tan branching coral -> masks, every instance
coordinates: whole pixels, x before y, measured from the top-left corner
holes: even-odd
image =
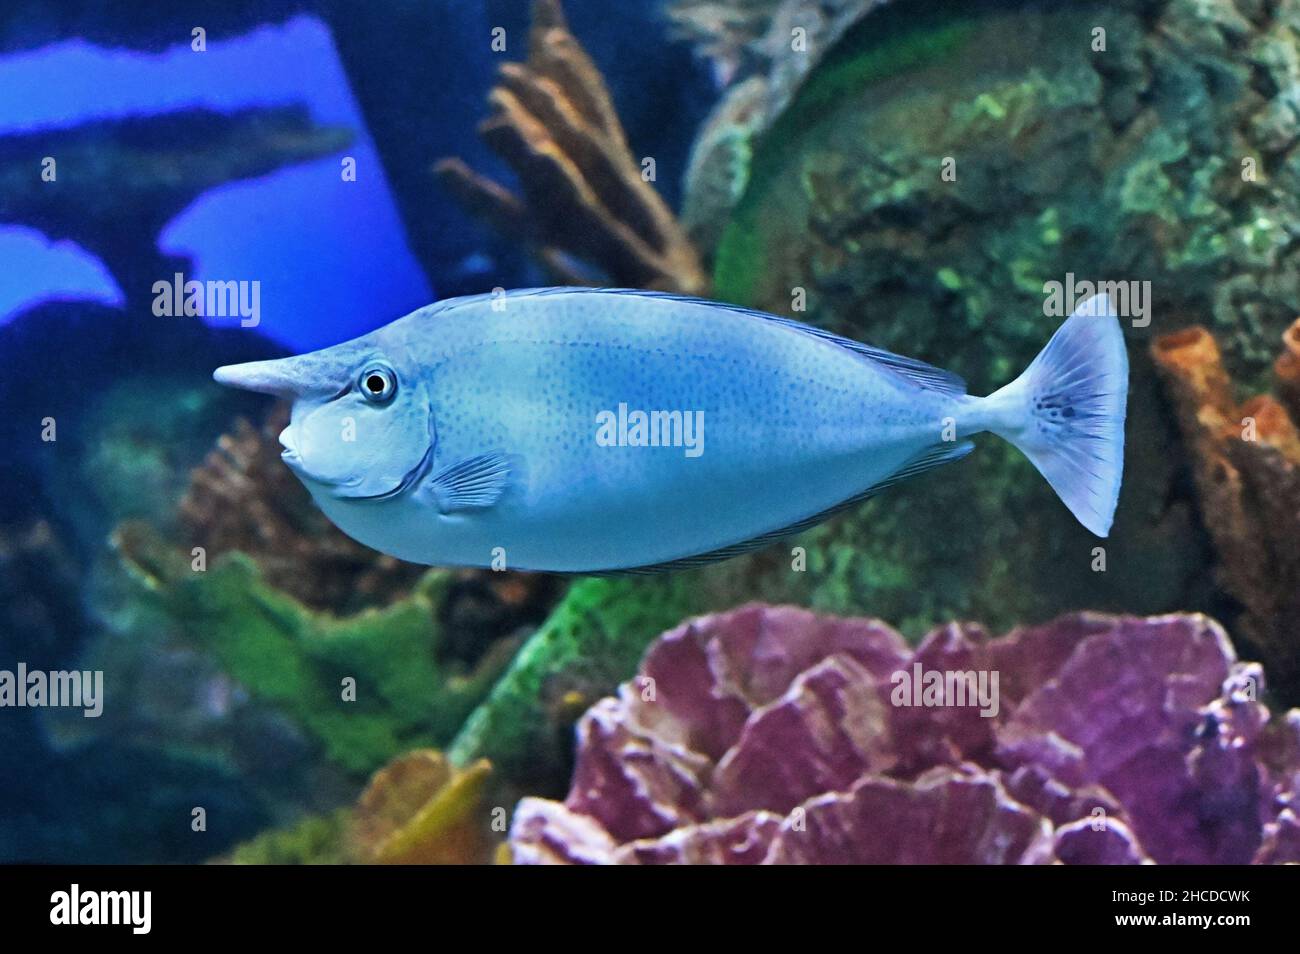
[[[603,77],[568,28],[558,0],[534,0],[527,62],[504,64],[489,99],[493,112],[479,127],[484,140],[515,170],[523,193],[520,198],[451,157],[436,164],[435,173],[471,212],[508,236],[524,239],[557,280],[572,284],[589,284],[571,260],[578,259],[598,267],[613,284],[695,294],[706,290],[707,281],[693,245],[665,203],[642,174],[642,164],[632,155]]]
[[[1215,339],[1204,328],[1194,327],[1157,338],[1151,350],[1166,384],[1190,455],[1202,518],[1217,550],[1219,584],[1244,608],[1237,629],[1259,650],[1270,670],[1274,688],[1291,698],[1300,687],[1300,432],[1285,407],[1270,395],[1257,395],[1238,406]],[[1279,388],[1285,395],[1288,379],[1285,374],[1297,357],[1291,349],[1278,362]],[[1294,325],[1286,338],[1288,349],[1297,343]]]

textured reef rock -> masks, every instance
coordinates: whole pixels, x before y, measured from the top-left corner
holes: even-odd
[[[647,653],[637,677],[591,708],[580,723],[577,768],[565,802],[526,798],[517,807],[509,839],[515,863],[634,863],[944,862],[951,863],[1229,863],[1300,861],[1296,812],[1300,795],[1300,711],[1272,717],[1256,697],[1262,686],[1259,666],[1238,662],[1222,629],[1204,616],[1140,618],[1079,614],[991,639],[978,626],[950,625],[935,630],[913,651],[896,632],[876,621],[818,616],[803,610],[754,605],[692,621],[662,636]],[[898,676],[920,672],[999,673],[993,717],[981,716],[981,705],[900,706]]]
[[[443,159],[436,167],[437,175],[473,214],[484,219],[501,233],[525,241],[559,282],[589,284],[574,258],[599,268],[607,284],[690,293],[703,292],[708,284],[691,243],[662,199],[642,174],[641,164],[631,153],[603,77],[567,28],[558,0],[534,0],[528,62],[502,65],[497,86],[489,96],[494,114],[480,125],[481,136],[516,172],[524,195],[521,199],[456,159]]]
[[[1300,429],[1280,401],[1265,393],[1238,404],[1214,337],[1203,328],[1193,327],[1155,339],[1151,351],[1169,389],[1191,463],[1202,519],[1215,544],[1218,577],[1224,590],[1243,608],[1235,627],[1262,654],[1275,692],[1288,701],[1300,700]],[[1284,337],[1286,349],[1275,365],[1281,395],[1293,393],[1299,322]]]
[[[713,63],[716,74],[730,85],[694,144],[686,179],[686,199],[682,211],[683,224],[699,248],[709,253],[717,246],[731,209],[746,189],[753,153],[760,138],[788,106],[805,79],[840,38],[869,11],[887,0],[826,0],[812,5],[804,0],[743,0],[722,4],[709,0],[675,0],[666,10],[677,32]]]
[[[1155,322],[1176,313],[1207,315],[1234,360],[1257,374],[1271,357],[1272,336],[1300,309],[1300,268],[1288,227],[1300,210],[1294,147],[1300,127],[1292,92],[1300,75],[1300,9],[1289,0],[1272,5],[1143,1],[1107,4],[1071,3],[1048,7],[992,2],[961,9],[927,2],[899,2],[873,9],[824,54],[755,151],[748,183],[717,253],[717,291],[788,311],[792,287],[807,287],[815,317],[843,328],[874,332],[952,362],[976,384],[998,384],[1040,345],[1044,281],[1077,277],[1151,280]],[[1105,50],[1096,50],[1095,29],[1105,29]],[[951,177],[942,176],[945,157],[954,160]]]

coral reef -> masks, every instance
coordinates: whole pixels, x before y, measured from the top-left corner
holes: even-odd
[[[534,0],[527,63],[506,63],[489,98],[495,112],[479,126],[482,137],[516,171],[524,196],[517,197],[456,159],[443,159],[434,168],[439,177],[470,211],[504,234],[524,240],[559,282],[588,285],[587,276],[572,263],[575,258],[599,268],[606,283],[688,293],[701,293],[708,285],[692,245],[671,212],[644,176],[640,162],[633,156],[602,76],[568,29],[558,0]]]
[[[632,672],[652,636],[689,614],[700,611],[697,574],[682,574],[641,581],[626,579],[586,579],[574,583],[540,628],[532,634],[483,703],[469,717],[448,750],[452,761],[463,766],[483,757],[490,760],[502,778],[526,792],[560,791],[570,775],[572,726],[587,706]]]
[[[1260,652],[1275,691],[1287,701],[1300,701],[1300,431],[1281,403],[1268,394],[1258,395],[1239,405],[1214,337],[1204,328],[1194,327],[1156,338],[1151,351],[1165,380],[1186,445],[1200,505],[1200,515],[1216,546],[1217,574],[1223,589],[1243,607],[1235,628]],[[1277,363],[1279,385],[1284,388],[1295,351],[1287,349]],[[1295,325],[1284,340],[1289,349],[1295,345]]]
[[[241,417],[189,477],[189,485],[178,506],[178,519],[186,544],[204,547],[211,554],[240,551],[256,561],[268,584],[311,607],[344,613],[387,604],[407,594],[427,570],[369,549],[342,533],[320,512],[299,480],[283,464],[277,435],[287,423],[288,407],[278,403],[258,429]],[[440,610],[441,617],[465,644],[465,653],[540,620],[555,600],[559,587],[555,577],[509,571],[457,570]]]
[[[1044,317],[1044,283],[1073,273],[1096,280],[1152,278],[1152,327],[1183,314],[1204,314],[1226,328],[1242,367],[1265,367],[1259,357],[1268,327],[1294,294],[1283,233],[1261,227],[1296,217],[1293,171],[1256,121],[1271,112],[1264,96],[1240,84],[1210,85],[1169,38],[1185,36],[1230,76],[1241,76],[1236,48],[1185,4],[1165,3],[1150,24],[1123,5],[1102,15],[1088,4],[1010,14],[994,3],[958,14],[929,5],[894,5],[873,11],[826,52],[760,140],[717,256],[715,295],[789,314],[794,289],[806,290],[809,310],[794,316],[952,368],[970,379],[972,393],[986,393],[1017,375],[1048,339],[1060,319]],[[1183,475],[1178,430],[1165,412],[1152,362],[1133,353],[1125,484],[1112,537],[1101,542],[1073,523],[1035,471],[1013,448],[988,437],[968,462],[903,486],[791,541],[806,557],[802,567],[781,547],[691,575],[693,591],[679,602],[663,580],[619,582],[618,600],[646,625],[618,627],[620,666],[653,636],[661,610],[710,611],[755,598],[844,614],[872,612],[915,638],[944,618],[978,618],[997,629],[1083,607],[1113,611],[1224,610],[1222,594],[1207,569],[1214,560]],[[608,641],[601,616],[560,613],[519,656],[502,685],[466,726],[452,752],[489,755],[502,773],[529,776],[524,753],[553,750],[571,713],[542,703],[541,685],[578,686],[577,698],[601,691],[600,680],[567,673],[588,657],[571,647]],[[1285,79],[1285,52],[1294,42],[1288,6],[1250,30],[1263,73]],[[1223,161],[1222,142],[1240,142],[1265,173],[1248,183]],[[1256,278],[1230,287],[1233,307],[1225,310],[1217,274],[1242,271]],[[1108,49],[1094,54],[1087,43],[1094,21],[1107,24]],[[765,126],[761,90],[746,121]],[[575,606],[606,591],[594,586],[574,591]],[[944,156],[958,159],[954,182],[941,177]],[[1013,52],[997,40],[1009,30],[1024,38]],[[724,138],[737,132],[730,118],[714,131]],[[1289,678],[1272,672],[1274,688],[1286,692]]]
[[[977,626],[952,624],[935,630],[914,650],[882,622],[819,616],[803,610],[755,605],[689,622],[662,636],[647,653],[637,677],[591,708],[580,723],[577,768],[564,803],[528,797],[517,807],[509,839],[514,862],[609,863],[963,862],[968,863],[1230,863],[1299,861],[1296,814],[1300,775],[1300,713],[1272,717],[1256,697],[1262,686],[1259,666],[1238,662],[1222,629],[1206,617],[1190,615],[1144,618],[1076,614],[991,639]],[[954,698],[953,674],[971,674]]]
[[[354,810],[351,837],[357,859],[370,863],[411,864],[458,864],[485,863],[491,859],[494,842],[489,833],[487,816],[480,803],[491,766],[483,759],[463,769],[454,769],[442,754],[433,750],[416,750],[392,762],[375,775]]]

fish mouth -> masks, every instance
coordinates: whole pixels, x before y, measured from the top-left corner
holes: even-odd
[[[300,474],[304,473],[302,461],[298,452],[291,439],[292,425],[284,428],[278,436],[278,440],[282,447],[281,458],[291,469]]]

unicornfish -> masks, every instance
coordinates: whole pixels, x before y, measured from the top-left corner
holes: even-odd
[[[796,533],[893,485],[956,461],[974,449],[970,436],[989,431],[1019,447],[1085,528],[1104,538],[1111,526],[1121,484],[1128,374],[1124,333],[1105,294],[1081,303],[1019,377],[987,397],[971,396],[957,375],[796,321],[723,303],[637,290],[545,288],[450,299],[430,305],[355,340],[299,356],[220,367],[213,376],[222,383],[291,400],[291,421],[280,436],[283,458],[330,520],[356,541],[400,559],[423,564],[587,573],[671,569],[724,559]]]

